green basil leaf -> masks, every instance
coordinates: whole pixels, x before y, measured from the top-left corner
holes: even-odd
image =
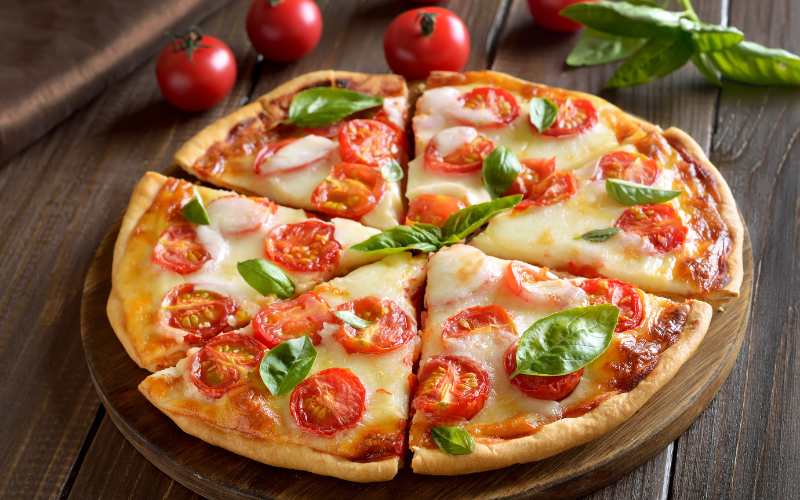
[[[272,294],[284,299],[291,297],[294,293],[295,289],[294,283],[283,270],[263,259],[259,258],[237,263],[237,268],[240,274],[247,283],[262,295],[266,296]]]
[[[722,87],[722,83],[716,70],[712,64],[710,59],[707,54],[700,52],[696,52],[691,59],[693,63],[702,74],[712,83]]]
[[[440,228],[431,224],[416,223],[412,226],[398,225],[373,236],[362,242],[352,246],[353,250],[369,254],[388,254],[397,253],[409,250],[419,250],[425,252],[434,252],[438,250],[442,242],[442,232]]]
[[[627,0],[627,2],[633,5],[642,5],[652,7],[659,7],[664,8],[661,6],[656,2],[652,0]]]
[[[548,376],[558,376],[572,373],[589,364],[601,355],[610,345],[620,312],[619,308],[611,304],[600,305],[569,309],[552,314],[537,321],[522,334],[516,356],[517,368],[510,376],[511,379],[520,374]]]
[[[556,120],[558,113],[558,106],[548,98],[539,98],[533,97],[529,104],[529,117],[531,122],[540,133],[548,129]]]
[[[399,164],[396,160],[391,160],[381,165],[381,171],[382,175],[386,181],[392,182],[396,182],[401,180],[404,176],[403,171]]]
[[[289,116],[286,123],[294,124],[300,127],[311,128],[326,126],[359,111],[382,105],[383,99],[343,89],[320,87],[304,90],[295,95],[289,108]]]
[[[691,40],[691,35],[681,34],[677,36],[656,36],[652,38],[617,70],[607,84],[606,88],[621,88],[648,83],[653,80],[665,76],[684,65],[691,57],[695,50]]]
[[[684,32],[692,34],[695,47],[701,52],[707,52],[724,49],[735,45],[744,40],[744,35],[741,31],[734,27],[706,24],[684,18],[680,20],[680,27]]]
[[[475,448],[475,444],[471,435],[465,430],[455,427],[435,427],[431,429],[431,434],[435,442],[441,450],[447,453],[457,455],[467,454],[473,452]]]
[[[566,59],[566,63],[571,66],[594,66],[614,62],[628,58],[646,43],[646,39],[631,38],[606,34],[588,27],[582,34],[578,41]]]
[[[483,160],[482,171],[483,182],[492,199],[496,199],[501,197],[507,192],[518,176],[521,169],[521,165],[516,156],[510,149],[504,146],[500,146],[495,149]]]
[[[626,2],[599,1],[595,2],[576,3],[561,10],[560,14],[593,29],[609,34],[633,38],[649,38],[655,35],[670,35],[679,31],[680,18],[684,17],[684,13],[667,11],[660,8],[646,5],[636,5]]]
[[[188,203],[184,207],[183,213],[185,218],[190,222],[200,225],[209,225],[210,223],[208,214],[202,201],[202,199],[195,186],[194,191],[194,198]]]
[[[287,340],[267,352],[261,362],[259,372],[262,380],[273,396],[280,396],[289,392],[305,379],[310,371],[317,356],[317,352],[308,336],[304,335],[303,337]]]
[[[796,55],[781,49],[768,48],[755,43],[743,41],[732,47],[722,50],[707,53],[713,63],[723,76],[729,79],[744,83],[759,85],[800,85],[800,58]]]
[[[345,323],[357,329],[361,329],[366,328],[374,324],[376,321],[369,321],[359,317],[351,312],[345,311],[335,311],[334,314],[335,316]]]
[[[444,225],[442,231],[445,237],[445,243],[450,244],[454,244],[462,240],[479,228],[490,219],[497,215],[514,207],[522,200],[522,195],[518,194],[471,206],[460,210],[450,215]]]
[[[620,232],[622,229],[613,227],[612,228],[602,229],[590,231],[585,233],[573,239],[578,240],[584,239],[583,240],[591,242],[603,242],[607,240],[614,235]]]
[[[652,203],[663,203],[679,196],[684,191],[676,190],[665,190],[653,188],[644,185],[618,179],[606,179],[606,191],[613,199],[622,204],[629,206]]]

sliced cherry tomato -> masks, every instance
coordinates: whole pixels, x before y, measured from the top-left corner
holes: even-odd
[[[184,275],[199,271],[207,261],[212,259],[211,255],[197,239],[196,230],[190,225],[172,225],[160,236],[158,242],[154,248],[153,255],[154,262],[163,267]]]
[[[568,6],[578,2],[587,1],[598,1],[596,0],[527,0],[529,10],[537,24],[549,30],[561,32],[573,32],[583,28],[583,25],[559,14],[560,11]]]
[[[409,145],[408,137],[404,128],[401,127],[392,120],[386,110],[382,108],[374,115],[373,119],[381,122],[393,128],[396,132],[400,148],[404,151],[408,152],[410,150]]]
[[[617,227],[625,231],[635,233],[647,239],[658,252],[665,253],[681,247],[687,236],[688,229],[683,223],[679,215],[671,205],[665,204],[646,204],[634,206],[626,210],[615,223],[613,227]]]
[[[327,271],[336,263],[342,251],[342,246],[334,239],[335,225],[318,220],[309,220],[298,223],[280,225],[272,229],[266,238],[266,254],[269,259],[293,271]]]
[[[470,307],[461,311],[447,319],[443,328],[442,335],[444,339],[461,337],[480,334],[510,336],[516,338],[518,335],[514,322],[504,307],[496,305]]]
[[[424,413],[429,420],[439,421],[454,420],[468,420],[475,416],[484,406],[489,388],[489,375],[479,362],[470,358],[454,356],[433,356],[426,361],[419,374],[419,386],[413,405],[416,411]]]
[[[276,302],[261,309],[256,315],[252,323],[255,337],[269,348],[273,348],[285,341],[301,337],[306,334],[316,347],[322,340],[319,333],[323,328],[325,323],[336,324],[338,320],[323,299],[314,292],[307,292],[288,302]]]
[[[512,292],[524,299],[531,287],[535,287],[537,283],[552,280],[547,275],[547,269],[537,270],[530,266],[524,264],[518,261],[511,261],[508,266],[505,275],[505,280],[507,285]]]
[[[588,100],[569,98],[565,99],[559,98],[552,98],[551,100],[558,105],[559,111],[556,119],[552,126],[547,129],[541,134],[550,137],[563,137],[577,135],[589,130],[594,126],[597,121],[597,113],[594,107]],[[529,123],[533,130],[536,131],[536,127]]]
[[[396,349],[408,342],[414,337],[415,332],[408,317],[392,299],[369,296],[344,303],[338,307],[337,311],[346,311],[354,314],[360,318],[375,323],[365,328],[357,329],[347,324],[343,324],[334,334],[334,338],[342,344],[349,353],[359,352],[366,353],[382,353]]]
[[[555,172],[556,161],[555,157],[549,159],[537,158],[526,158],[520,161],[521,165],[521,170],[514,182],[505,194],[507,196],[518,194],[522,194],[524,198],[531,196],[537,185],[543,180]]]
[[[347,122],[340,130],[339,135],[340,154],[344,162],[351,163],[357,163],[370,166],[379,166],[392,159],[399,160],[401,150],[400,145],[401,139],[395,128],[381,121],[366,119],[356,119]]]
[[[660,169],[657,163],[651,159],[643,155],[624,151],[618,151],[602,156],[598,162],[594,178],[596,180],[603,180],[611,178],[619,179],[646,185],[652,185],[658,177]]]
[[[590,302],[594,305],[610,303],[620,308],[620,313],[616,327],[614,332],[622,332],[636,328],[642,323],[644,315],[644,305],[640,293],[636,287],[621,281],[610,279],[592,279],[581,282],[580,287],[589,295]]]
[[[406,219],[406,225],[411,225],[416,222],[432,224],[437,226],[442,227],[450,215],[466,207],[464,203],[453,197],[442,195],[425,194],[411,201],[409,205],[409,209]]]
[[[274,2],[259,0],[253,0],[248,11],[246,19],[246,28],[248,36],[255,50],[269,60],[281,62],[289,62],[298,60],[310,52],[317,44],[321,36],[323,23],[321,13],[314,0],[285,0],[278,2]]]
[[[546,206],[558,203],[566,200],[577,194],[577,180],[570,172],[558,171],[552,174],[536,185],[526,198],[514,208],[514,211],[519,211],[531,206]]]
[[[344,119],[335,122],[331,124],[320,127],[312,128],[302,128],[307,134],[321,136],[321,137],[332,138],[338,136],[341,129],[345,123]]]
[[[358,218],[373,210],[383,196],[386,188],[386,182],[379,170],[371,167],[354,163],[339,163],[332,168],[327,178],[312,193],[311,200],[315,207],[322,212],[332,216],[348,218]]]
[[[461,146],[455,151],[442,158],[435,143],[435,138],[431,140],[426,148],[424,160],[424,166],[427,170],[447,174],[457,174],[475,172],[482,168],[483,161],[494,149],[494,144],[491,140],[479,135],[470,142]]]
[[[230,297],[216,292],[200,289],[193,283],[185,283],[170,289],[162,300],[163,321],[167,326],[185,331],[184,341],[193,344],[202,343],[223,332],[243,327],[250,321],[250,316],[243,310],[239,309],[235,301]]]
[[[185,372],[189,379],[201,392],[210,397],[216,399],[233,389],[244,384],[252,377],[255,370],[259,367],[261,360],[268,349],[257,340],[247,335],[232,333],[217,337],[202,348],[188,357],[186,364]]]
[[[264,162],[273,156],[281,149],[298,140],[298,138],[287,138],[274,143],[269,144],[262,148],[257,154],[253,166],[255,174],[261,174],[262,170],[262,166]],[[305,164],[294,169],[283,170],[283,172],[287,172],[305,167]]]
[[[462,107],[469,110],[488,110],[492,117],[490,120],[486,121],[464,123],[468,125],[487,127],[507,125],[516,119],[519,115],[519,106],[513,95],[503,89],[491,87],[476,88],[460,97],[459,102]]]
[[[290,401],[290,407],[293,418],[300,429],[313,434],[324,435],[331,435],[354,426],[360,421],[365,409],[365,389],[359,378],[348,369],[336,368],[329,368],[318,372],[303,381],[293,390]]]
[[[544,376],[519,374],[509,381],[521,390],[527,395],[537,399],[557,401],[564,399],[572,393],[580,382],[584,369],[582,368],[574,372],[566,375],[558,376]],[[507,375],[510,376],[517,368],[516,356],[519,344],[518,340],[506,350],[504,362]]]

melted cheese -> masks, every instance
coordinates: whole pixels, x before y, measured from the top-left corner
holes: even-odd
[[[309,135],[298,140],[278,150],[272,157],[265,160],[261,165],[261,173],[258,175],[269,175],[281,172],[287,170],[300,167],[307,164],[327,158],[337,149],[337,144],[330,139],[314,135]]]

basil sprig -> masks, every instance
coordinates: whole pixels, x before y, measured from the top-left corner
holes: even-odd
[[[210,223],[208,214],[202,201],[202,198],[195,186],[194,191],[194,198],[185,205],[183,210],[184,216],[189,222],[200,225],[209,225]]]
[[[396,182],[402,180],[404,174],[402,169],[399,164],[396,160],[391,160],[381,165],[381,173],[383,177],[386,181],[392,182]]]
[[[510,149],[504,146],[499,146],[492,151],[484,160],[482,166],[482,176],[484,185],[493,200],[501,197],[506,193],[518,176],[521,169],[521,165],[516,156]]]
[[[467,454],[473,452],[475,448],[475,444],[471,435],[465,430],[455,427],[433,427],[431,431],[432,438],[440,449],[447,453],[457,455]]]
[[[375,321],[369,321],[359,317],[356,315],[348,311],[335,311],[334,314],[335,316],[345,323],[357,329],[361,329],[369,327],[375,323]]]
[[[569,309],[552,314],[537,321],[522,334],[516,356],[517,368],[508,378],[512,379],[521,374],[547,376],[558,376],[572,373],[587,365],[599,357],[609,346],[616,326],[620,310],[611,304],[600,305]]]
[[[383,99],[344,89],[319,87],[301,91],[294,96],[289,108],[287,123],[306,128],[312,128],[326,126],[359,111],[382,105]]]
[[[289,392],[305,379],[310,371],[317,356],[317,352],[308,336],[304,335],[303,337],[287,340],[267,352],[261,362],[259,372],[263,382],[273,396],[280,396]]]
[[[558,105],[556,104],[548,98],[541,98],[533,97],[529,104],[529,118],[531,122],[540,133],[546,130],[555,123],[558,113]]]
[[[397,253],[409,250],[418,250],[424,252],[434,252],[446,246],[450,246],[459,242],[471,234],[489,220],[499,214],[516,206],[522,199],[522,195],[514,195],[464,208],[450,215],[441,229],[435,225],[422,223],[416,223],[411,226],[398,225],[373,236],[362,242],[352,246],[353,250],[369,254],[388,254]]]
[[[603,64],[628,58],[607,83],[608,89],[642,84],[664,76],[681,67],[690,60],[711,83],[721,84],[719,74],[731,80],[757,85],[800,85],[800,57],[780,49],[771,49],[755,43],[744,41],[744,35],[738,28],[702,23],[693,9],[690,0],[677,0],[685,9],[681,12],[668,11],[654,2],[646,0],[630,0],[618,2],[606,1],[577,3],[564,9],[559,13],[588,27],[567,58],[567,64],[574,66]]]
[[[621,228],[611,227],[613,228],[602,229],[590,231],[583,234],[573,239],[577,240],[583,240],[591,242],[603,242],[621,231]]]
[[[665,190],[653,188],[648,186],[618,179],[607,179],[605,185],[607,193],[615,200],[620,203],[629,206],[652,203],[662,203],[675,198],[684,192],[677,190]]]
[[[272,294],[284,299],[291,297],[294,293],[295,289],[294,283],[284,271],[263,259],[259,258],[237,263],[237,267],[238,271],[242,277],[248,284],[262,295],[266,296]]]

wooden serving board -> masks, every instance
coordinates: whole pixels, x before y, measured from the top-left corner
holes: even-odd
[[[415,474],[406,465],[391,482],[362,484],[262,464],[211,445],[185,433],[144,398],[136,387],[149,373],[131,361],[111,327],[106,316],[106,304],[110,293],[113,249],[119,229],[119,220],[107,233],[93,260],[85,281],[81,307],[82,340],[91,377],[102,402],[118,428],[139,451],[161,470],[190,489],[209,498],[232,499],[291,499],[301,497],[324,499],[361,498],[379,499],[410,498],[475,498],[488,499],[560,497],[575,498],[599,489],[627,474],[653,457],[684,432],[712,400],[729,374],[748,328],[752,296],[753,264],[749,236],[745,230],[744,255],[744,275],[740,297],[726,305],[724,312],[715,311],[709,331],[694,356],[687,361],[676,376],[649,400],[636,414],[613,431],[591,442],[542,461],[514,466],[494,471],[458,476],[428,476]]]

